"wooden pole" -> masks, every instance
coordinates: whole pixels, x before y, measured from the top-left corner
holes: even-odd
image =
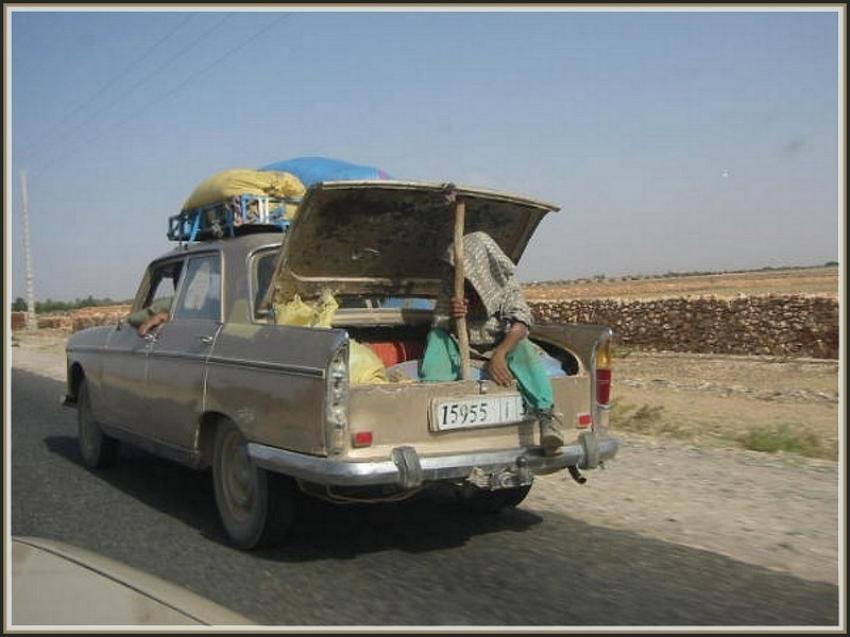
[[[454,271],[455,275],[454,284],[455,298],[465,299],[465,275],[463,241],[465,221],[465,201],[458,196],[455,203],[454,250]],[[465,318],[455,318],[455,324],[461,357],[462,380],[467,380],[471,378],[469,370],[470,357],[469,352],[469,340]]]

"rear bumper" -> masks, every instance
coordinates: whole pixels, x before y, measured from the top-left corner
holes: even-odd
[[[550,473],[571,466],[587,469],[597,467],[599,462],[615,457],[619,444],[616,438],[596,435],[591,431],[581,433],[576,441],[561,448],[557,455],[545,456],[539,448],[526,448],[447,455],[420,457],[411,446],[394,449],[391,458],[383,461],[359,462],[336,460],[297,453],[256,443],[248,443],[248,453],[256,465],[264,469],[322,485],[333,486],[353,486],[396,485],[406,488],[413,488],[424,483],[448,479],[466,478],[477,468],[485,472],[506,470],[537,475]]]

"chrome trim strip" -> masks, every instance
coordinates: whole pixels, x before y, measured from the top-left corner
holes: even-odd
[[[250,368],[262,371],[272,371],[281,372],[287,374],[322,379],[326,378],[326,371],[321,368],[287,364],[263,362],[261,361],[251,361],[243,359],[227,358],[212,356],[207,359],[207,364],[231,367]]]
[[[120,349],[110,349],[103,347],[82,347],[66,348],[66,354],[87,353],[101,354],[118,355],[147,355],[147,345],[140,345],[139,349],[134,350]]]
[[[193,361],[202,362],[206,360],[208,354],[192,354],[175,351],[170,352],[166,351],[162,351],[152,350],[148,355],[149,358],[154,359],[172,359]]]
[[[247,448],[249,456],[261,468],[323,485],[336,486],[365,486],[385,484],[398,484],[401,478],[399,470],[393,461],[358,462],[335,460],[298,453],[255,443],[248,443]],[[465,477],[476,467],[489,468],[515,464],[519,457],[524,457],[530,470],[536,474],[547,474],[569,466],[581,466],[585,460],[585,451],[580,441],[564,446],[560,454],[553,456],[544,456],[541,450],[521,448],[498,451],[424,457],[419,458],[424,480],[429,481]],[[599,459],[606,460],[614,457],[618,448],[618,439],[606,437],[598,440]]]

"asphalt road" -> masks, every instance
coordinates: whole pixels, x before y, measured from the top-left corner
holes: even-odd
[[[260,622],[277,625],[486,625],[622,626],[631,625],[836,625],[838,621],[838,587],[796,578],[705,551],[587,524],[576,517],[524,507],[495,516],[476,516],[448,503],[428,501],[375,506],[334,506],[310,501],[283,548],[247,553],[227,547],[216,516],[210,477],[125,447],[119,466],[95,473],[82,466],[76,442],[76,412],[58,405],[64,384],[15,370],[12,376],[12,533],[57,539],[98,552],[164,578]]]

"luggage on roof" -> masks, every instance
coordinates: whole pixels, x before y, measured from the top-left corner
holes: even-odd
[[[186,200],[180,213],[169,217],[168,238],[180,242],[235,236],[239,232],[261,230],[266,227],[286,228],[294,216],[305,188],[298,178],[289,173],[276,171],[259,171],[251,169],[233,169],[218,173],[202,181]]]
[[[307,187],[322,181],[337,181],[391,179],[390,175],[384,171],[374,167],[356,164],[336,159],[321,157],[298,157],[267,165],[260,169],[264,171],[283,171],[296,176]]]
[[[228,200],[235,196],[248,195],[263,196],[274,199],[299,198],[305,193],[304,184],[293,174],[281,171],[261,171],[250,169],[231,169],[216,174],[202,181],[195,189],[183,205],[183,210],[189,210]]]

